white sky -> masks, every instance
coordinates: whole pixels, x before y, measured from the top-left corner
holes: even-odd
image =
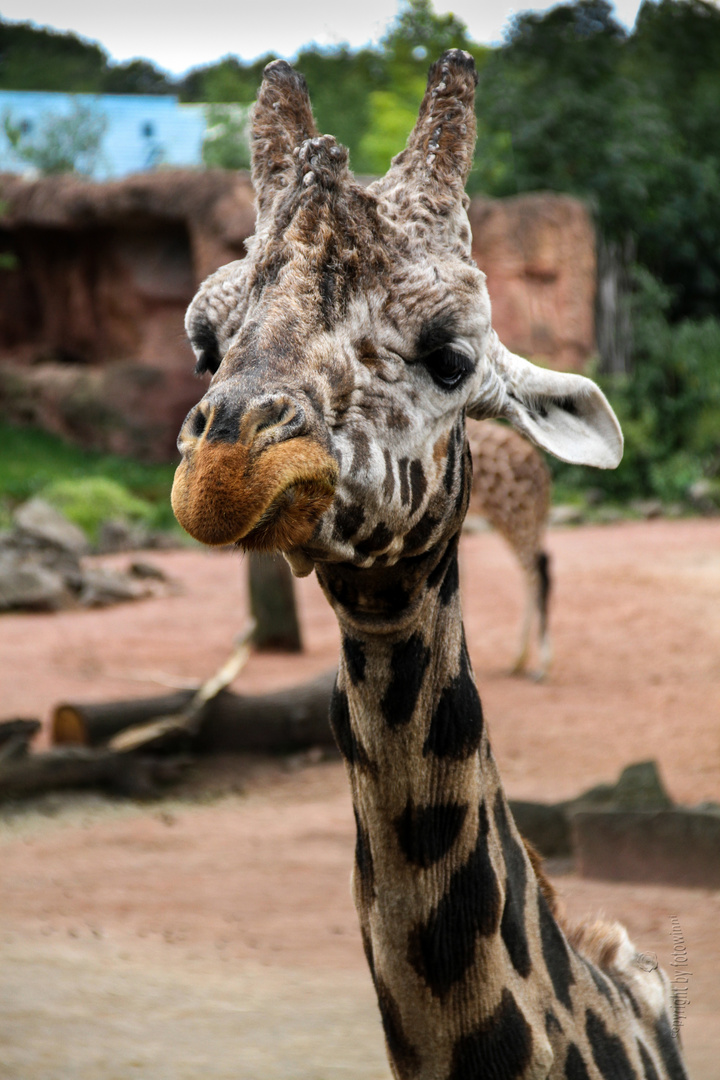
[[[177,75],[192,67],[206,64],[233,53],[247,60],[269,53],[290,58],[305,44],[331,45],[346,42],[354,48],[379,39],[398,11],[397,0],[255,0],[122,0],[0,0],[0,13],[5,19],[30,22],[60,30],[70,30],[102,45],[114,60],[121,61],[142,57]],[[500,42],[509,17],[516,11],[547,9],[556,0],[532,0],[512,6],[503,0],[435,0],[434,9],[438,14],[452,11],[467,24],[472,39],[487,44]],[[630,29],[634,23],[640,0],[615,0],[617,18]]]

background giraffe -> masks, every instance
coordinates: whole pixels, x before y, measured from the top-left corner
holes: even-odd
[[[211,386],[183,424],[172,504],[183,527],[204,543],[283,551],[297,574],[315,572],[341,626],[342,654],[330,716],[347,768],[357,827],[353,891],[393,1072],[399,1080],[551,1079],[556,1080],[683,1080],[685,1075],[671,1031],[672,994],[666,975],[641,963],[623,928],[604,922],[566,928],[536,861],[523,844],[506,803],[469,662],[460,612],[457,549],[472,482],[464,418],[505,417],[544,448],[573,463],[615,467],[622,454],[622,435],[604,395],[588,379],[539,369],[507,351],[492,330],[484,277],[472,263],[463,189],[474,150],[474,64],[470,55],[453,49],[432,66],[416,127],[386,176],[365,189],[347,171],[347,153],[329,136],[317,136],[304,81],[282,60],[267,66],[253,120],[253,177],[258,199],[257,229],[246,260],[222,268],[201,287],[186,320],[200,369],[212,372]]]
[[[509,427],[487,420],[479,424],[468,424],[467,435],[473,462],[473,475],[469,512],[481,515],[498,531],[514,552],[524,572],[526,585],[526,599],[518,653],[512,668],[512,674],[522,674],[527,668],[533,623],[537,623],[538,635],[539,667],[536,677],[542,680],[548,672],[551,660],[551,648],[548,624],[548,611],[551,583],[548,557],[543,544],[550,504],[551,482],[549,471],[539,451]]]

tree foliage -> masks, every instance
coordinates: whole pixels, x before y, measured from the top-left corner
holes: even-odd
[[[615,20],[607,0],[579,0],[541,14],[527,13],[516,17],[504,46],[492,53],[480,76],[481,135],[472,185],[497,196],[546,187],[585,196],[596,206],[601,228],[610,237],[636,236],[639,260],[672,289],[671,318],[709,315],[720,308],[720,79],[720,9],[704,0],[644,0],[633,34],[627,34]]]
[[[671,291],[639,264],[633,268],[634,287],[631,299],[634,331],[633,373],[598,380],[611,398],[625,435],[625,451],[621,467],[616,471],[594,473],[591,484],[620,500],[635,496],[654,496],[666,501],[682,501],[689,487],[702,477],[720,477],[720,318],[667,320],[672,301]],[[585,487],[588,482],[587,471],[552,460],[550,464],[556,479],[570,487]]]
[[[105,50],[96,43],[87,41],[71,33],[36,27],[32,24],[7,22],[0,18],[0,89],[90,93],[176,93],[172,80],[147,60],[135,60],[125,64],[111,64]]]
[[[207,107],[206,112],[207,127],[202,150],[203,163],[210,168],[237,169],[250,169],[249,106],[219,103]]]

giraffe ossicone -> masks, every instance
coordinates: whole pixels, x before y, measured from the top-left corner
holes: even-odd
[[[565,927],[539,861],[517,833],[500,781],[465,645],[458,587],[457,545],[472,485],[465,419],[503,416],[540,445],[567,460],[613,467],[622,455],[622,436],[613,412],[599,389],[583,377],[543,371],[505,350],[492,330],[485,277],[472,262],[464,187],[475,147],[475,68],[470,55],[453,49],[432,66],[416,126],[386,175],[366,188],[354,180],[334,142],[317,134],[304,80],[284,60],[268,65],[255,108],[251,133],[258,222],[246,258],[217,271],[201,287],[186,316],[199,371],[212,374],[208,390],[183,424],[172,506],[185,529],[205,543],[284,551],[297,574],[314,570],[341,626],[342,652],[330,719],[347,768],[357,828],[353,889],[365,951],[378,1000],[391,1067],[398,1080],[509,1080],[513,1078],[679,1080],[685,1075],[671,1031],[671,984],[661,971],[643,971],[623,930],[612,924]]]

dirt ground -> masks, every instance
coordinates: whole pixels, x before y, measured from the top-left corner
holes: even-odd
[[[0,1079],[5,1080],[291,1080],[389,1080],[381,1033],[348,888],[355,835],[342,765],[301,757],[282,760],[222,760],[161,802],[143,805],[91,795],[47,796],[31,804],[0,809]],[[655,757],[672,797],[689,804],[720,797],[720,520],[646,522],[551,531],[548,540],[555,576],[552,621],[555,662],[547,684],[509,678],[523,602],[520,574],[498,536],[486,533],[464,537],[462,559],[466,629],[494,746],[509,796],[554,801],[616,776],[627,763]],[[198,682],[218,667],[247,616],[244,566],[235,555],[192,550],[146,555],[180,582],[179,595],[98,611],[0,618],[0,714],[47,718],[61,700],[99,700],[161,693],[164,686]],[[668,966],[672,958],[671,918],[681,925],[692,974],[683,1040],[693,1080],[717,1080],[720,1060],[720,891],[588,881],[558,862],[549,868],[573,916],[603,912],[624,922],[638,945]],[[297,584],[306,651],[299,657],[254,656],[233,687],[240,693],[297,683],[333,665],[338,650],[335,621],[312,578]]]

